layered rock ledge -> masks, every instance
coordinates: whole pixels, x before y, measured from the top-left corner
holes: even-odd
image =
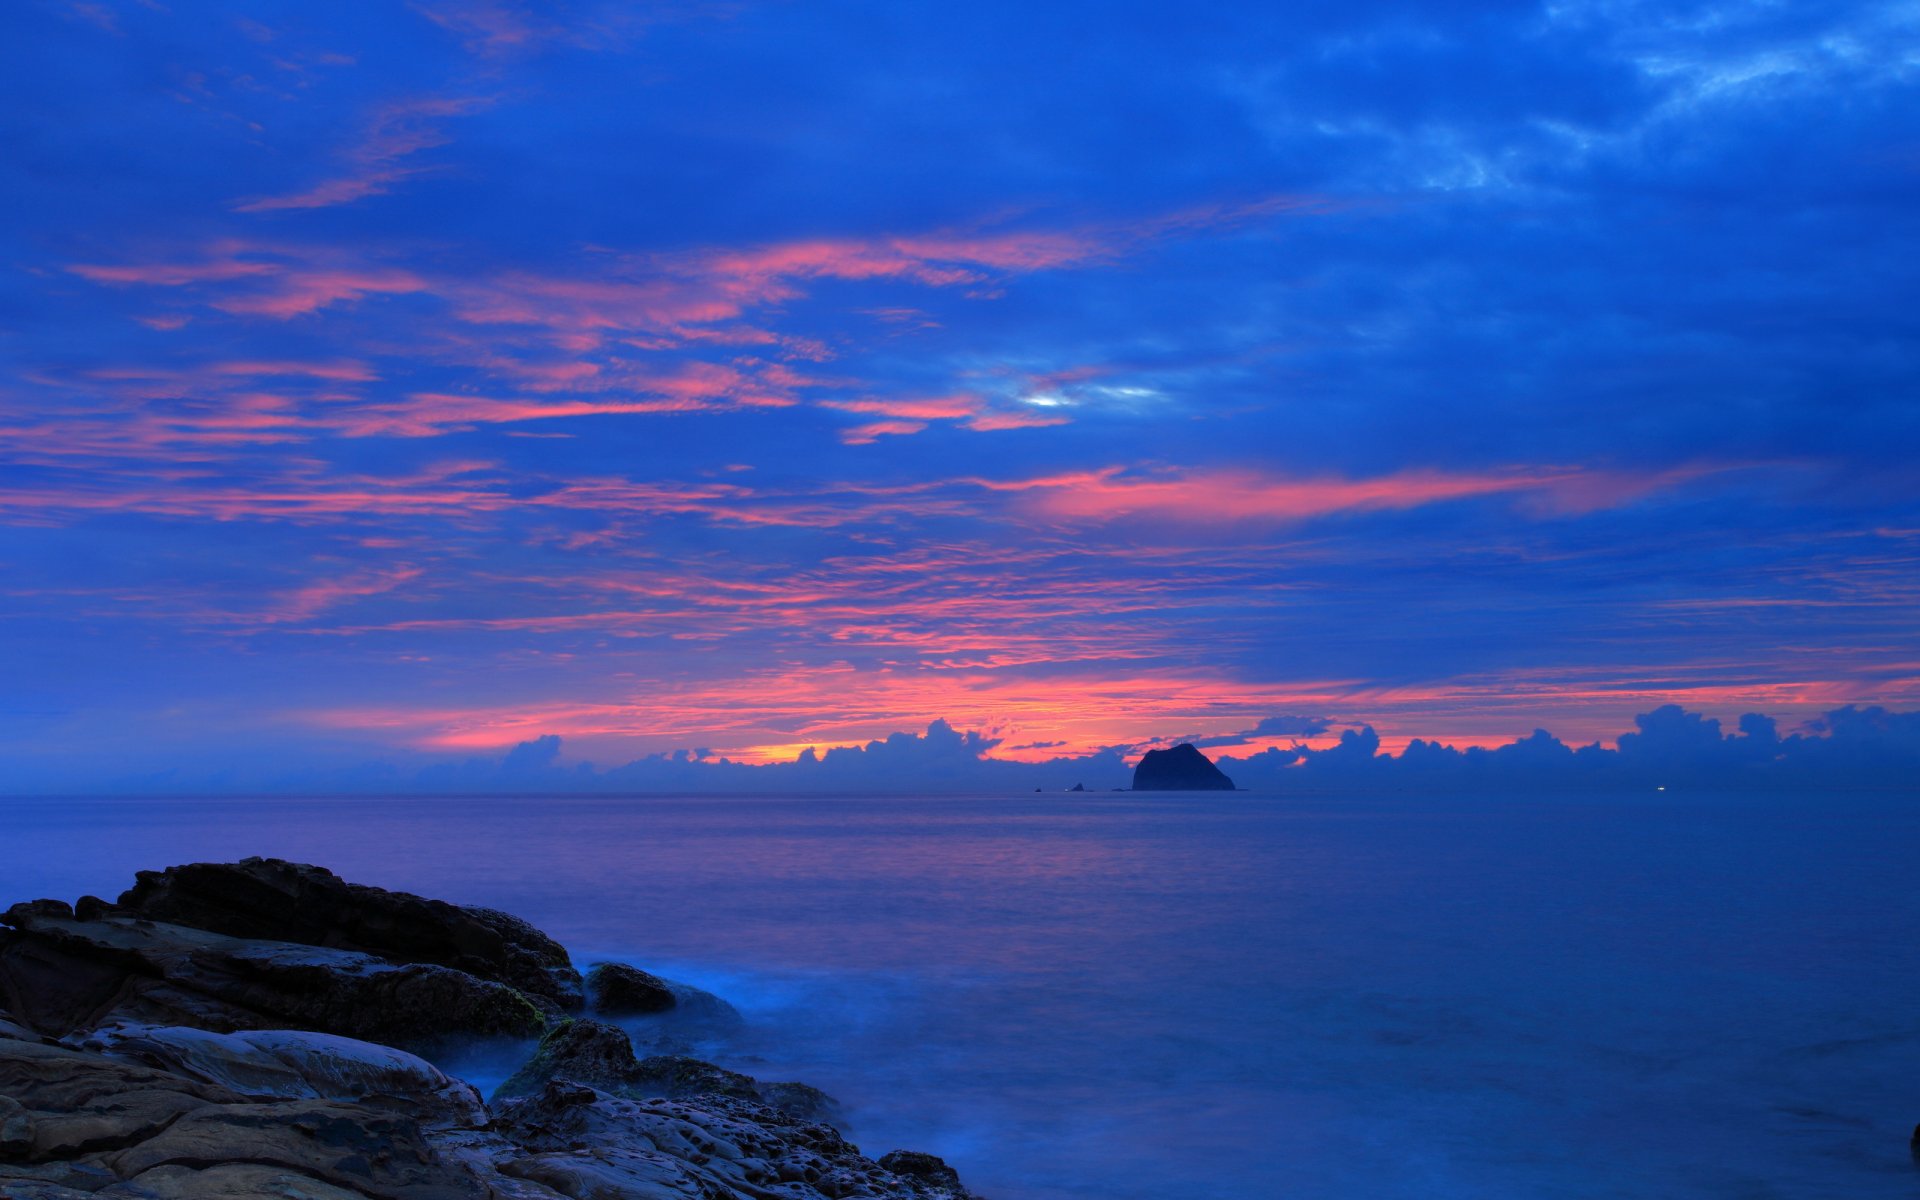
[[[588,990],[561,945],[508,914],[347,883],[321,868],[265,858],[147,872],[119,900],[33,901],[8,908],[0,927],[0,1196],[12,1200],[220,1200],[270,1196],[300,1200],[815,1200],[977,1200],[935,1156],[900,1150],[871,1160],[844,1138],[832,1098],[804,1084],[765,1082],[680,1053],[639,1054],[622,1028],[590,1017],[686,1008],[704,1019],[739,1020],[723,1001],[627,967],[599,970],[592,992],[608,1009],[589,1009]],[[528,1059],[490,1101],[428,1060],[439,1051],[476,1039],[538,1039]]]

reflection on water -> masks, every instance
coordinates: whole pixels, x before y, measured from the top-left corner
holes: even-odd
[[[965,798],[116,800],[0,801],[3,899],[118,893],[137,868],[261,853],[323,863],[351,879],[507,909],[568,943],[579,960],[622,957],[729,997],[755,1022],[749,1034],[719,1049],[729,1066],[819,1084],[849,1103],[857,1141],[874,1154],[900,1145],[944,1154],[994,1200],[1322,1197],[1907,1197],[1920,1194],[1906,1139],[1920,1113],[1920,892],[1912,884],[1920,824],[1912,799],[1286,799],[1253,795],[1030,797]]]

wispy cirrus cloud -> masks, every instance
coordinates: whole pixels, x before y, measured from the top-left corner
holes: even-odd
[[[216,375],[253,377],[270,376],[297,376],[341,382],[369,382],[378,378],[376,371],[368,363],[350,359],[315,361],[285,360],[240,360],[215,361],[207,368]]]
[[[388,192],[406,180],[428,173],[435,168],[413,161],[423,152],[447,144],[450,139],[444,131],[445,120],[479,111],[494,102],[488,97],[427,97],[385,103],[374,110],[360,139],[342,154],[343,168],[339,174],[298,191],[237,201],[231,206],[237,212],[256,213],[335,207]]]
[[[219,461],[269,445],[309,441],[335,428],[382,376],[373,364],[353,358],[218,359],[189,365],[101,366],[66,372],[41,372],[31,377],[31,386],[0,392],[0,416],[10,435],[0,447],[0,461],[17,464],[106,466],[161,476],[168,466]]]
[[[801,239],[749,247],[711,247],[675,253],[616,256],[569,275],[511,272],[428,276],[416,269],[334,247],[225,239],[214,241],[189,258],[114,264],[76,263],[67,269],[91,281],[110,285],[208,289],[206,304],[227,313],[285,319],[365,296],[431,291],[447,300],[458,320],[475,325],[534,325],[572,334],[609,332],[668,333],[735,320],[751,309],[800,297],[807,282],[892,280],[932,288],[979,285],[998,272],[1017,274],[1100,265],[1157,240],[1235,230],[1266,219],[1318,215],[1341,207],[1327,198],[1287,196],[1235,205],[1216,205],[1134,220],[1045,229]],[[417,131],[395,145],[425,144]]]
[[[882,418],[843,428],[840,433],[841,441],[851,445],[870,445],[882,436],[906,436],[922,432],[935,422],[954,423],[977,432],[1044,427],[1068,423],[1065,416],[993,405],[980,395],[957,393],[945,396],[916,398],[867,398],[822,400],[820,406],[839,411]]]
[[[198,261],[104,264],[72,264],[66,269],[95,283],[119,285],[142,285],[158,287],[177,287],[272,275],[277,271],[272,263],[241,258],[248,245],[232,240],[222,240],[212,244]]]
[[[236,316],[255,316],[281,320],[307,315],[336,304],[351,303],[369,295],[398,295],[426,291],[430,284],[418,274],[404,268],[372,264],[354,252],[311,246],[288,246],[237,239],[221,239],[209,244],[197,255],[182,260],[111,264],[75,263],[66,269],[81,277],[103,285],[192,289],[207,307]]]
[[[704,0],[700,3],[659,2],[641,6],[585,0],[548,0],[539,4],[511,0],[417,0],[410,7],[434,25],[455,37],[467,52],[483,60],[497,61],[519,57],[553,46],[595,51],[619,50],[653,26],[674,22],[727,19],[742,6],[729,0]]]
[[[353,513],[357,501],[370,513],[468,505],[475,511],[536,507],[597,510],[620,516],[664,512],[744,525],[882,526],[943,517],[1032,525],[1157,521],[1227,530],[1235,523],[1296,524],[1336,515],[1399,511],[1478,499],[1511,498],[1524,512],[1543,517],[1599,511],[1744,465],[1708,464],[1649,471],[1524,466],[1471,472],[1413,469],[1372,477],[1305,476],[1249,469],[1110,467],[1033,476],[963,476],[896,485],[830,481],[774,488],[715,483],[567,476],[538,487],[464,484],[442,503],[406,487],[336,489],[308,463],[295,461],[286,477],[296,483],[283,490],[238,487],[224,496],[216,483],[166,492],[135,483],[119,502],[132,509],[179,513],[202,511],[226,519],[311,519]],[[418,394],[396,403],[335,402],[335,411],[320,417],[299,417],[285,396],[242,391],[213,411],[181,413],[165,421],[143,417],[122,449],[137,454],[169,438],[281,438],[316,428],[349,436],[429,436],[456,428],[590,415],[677,411],[709,404],[728,390],[697,379],[678,396],[671,385],[654,401],[539,400],[527,402],[458,395]],[[110,482],[96,480],[69,490],[0,489],[0,510],[30,506],[46,513],[114,504]],[[956,400],[909,402],[904,410],[925,414],[970,412]],[[80,423],[82,452],[99,446],[86,435],[112,434],[95,421]],[[899,419],[904,434],[925,422]],[[42,435],[50,446],[59,444],[56,431]]]
[[[787,407],[796,401],[737,372],[692,370],[679,375],[630,380],[624,399],[509,399],[440,393],[415,393],[402,400],[359,406],[322,422],[326,427],[353,436],[431,437],[476,426],[559,420],[587,416],[617,416],[705,411],[723,407]]]
[[[1538,515],[1586,512],[1612,507],[1713,474],[1738,469],[1745,464],[1698,464],[1668,469],[1642,470],[1554,466],[1462,471],[1416,468],[1370,477],[1319,476],[1233,468],[1190,469],[1116,466],[1023,477],[962,476],[939,481],[893,486],[852,485],[850,491],[875,497],[982,492],[1009,498],[1008,512],[1047,521],[1102,522],[1137,519],[1213,525],[1237,522],[1293,523],[1336,514],[1404,510],[1476,498],[1513,497]]]
[[[495,576],[489,581],[495,595],[512,598],[506,613],[447,615],[409,614],[392,623],[338,626],[312,631],[348,637],[384,634],[430,634],[694,636],[713,641],[790,634],[838,657],[855,653],[949,669],[997,669],[1162,657],[1171,615],[1228,600],[1252,610],[1289,589],[1219,551],[1208,549],[1006,551],[975,542],[936,550],[837,557],[802,572],[727,559],[698,568],[667,562],[536,576]]]
[[[1264,472],[1224,470],[1176,473],[1161,477],[1115,469],[1022,481],[995,481],[983,486],[1029,492],[1029,509],[1042,516],[1074,520],[1150,517],[1181,521],[1295,521],[1344,512],[1405,509],[1479,497],[1523,494],[1557,508],[1608,507],[1687,476],[1670,473],[1609,472],[1570,467],[1482,472],[1458,472],[1414,469],[1370,478],[1286,477]]]
[[[244,238],[215,239],[184,255],[70,264],[70,273],[106,287],[159,290],[228,318],[316,327],[332,332],[336,349],[356,349],[368,373],[414,374],[424,359],[450,375],[436,385],[406,389],[375,378],[331,377],[343,390],[327,394],[275,386],[242,396],[216,381],[196,389],[191,412],[140,413],[133,421],[151,444],[199,442],[199,453],[232,441],[234,424],[286,441],[332,436],[421,438],[487,427],[599,417],[793,406],[808,400],[865,419],[836,430],[844,444],[863,445],[945,426],[983,433],[1064,425],[1069,413],[991,389],[889,396],[858,376],[809,374],[791,363],[828,361],[843,349],[815,336],[765,327],[811,290],[832,283],[972,290],[1008,275],[1103,266],[1156,240],[1239,230],[1262,221],[1321,213],[1330,203],[1310,197],[1276,197],[1243,204],[1206,206],[1129,220],[1022,229],[991,228],[908,235],[798,239],[740,247],[714,246],[667,253],[586,255],[573,273],[427,267],[397,249]],[[260,202],[266,208],[348,198],[410,170],[406,155],[437,142],[436,120],[471,110],[478,100],[435,100],[402,106],[380,121],[363,159],[371,167],[342,190]],[[412,297],[403,323],[339,335],[340,322],[361,304]],[[123,402],[175,399],[158,375],[155,390],[142,393],[131,378],[149,368],[131,366],[118,379],[96,374]],[[162,323],[177,328],[190,318],[178,309]],[[102,444],[99,430],[77,440]]]
[[[495,477],[481,477],[493,464],[464,462],[444,463],[408,472],[377,475],[333,472],[314,462],[295,459],[266,477],[234,479],[203,469],[158,470],[0,486],[0,514],[40,524],[58,511],[73,514],[128,512],[216,521],[283,521],[297,524],[375,518],[382,520],[427,516],[462,519],[512,506],[514,499]]]
[[[387,568],[356,571],[342,576],[318,580],[279,593],[268,606],[251,615],[252,621],[269,624],[303,623],[347,603],[368,597],[388,594],[421,577],[424,569],[409,564]]]
[[[549,37],[553,27],[541,21],[532,6],[497,0],[440,0],[432,3],[416,3],[411,7],[434,24],[458,37],[470,52],[486,56],[500,56],[533,47]]]
[[[160,365],[88,367],[64,382],[71,384],[98,385],[123,398],[138,400],[188,396],[201,397],[233,387],[291,384],[326,388],[374,382],[381,377],[375,367],[362,360],[347,358],[295,360],[218,359],[190,366]]]

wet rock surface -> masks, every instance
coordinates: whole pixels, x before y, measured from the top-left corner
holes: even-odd
[[[401,964],[426,964],[456,969],[472,977],[513,987],[537,1003],[570,1013],[583,1007],[583,985],[564,948],[530,924],[506,913],[350,883],[322,868],[275,859],[251,858],[232,864],[203,863],[138,873],[136,885],[120,896],[115,910],[125,915],[249,939],[287,942],[367,953]]]
[[[538,1093],[504,1107],[501,1125],[506,1136],[532,1152],[502,1167],[507,1174],[543,1183],[566,1196],[651,1197],[860,1197],[956,1200],[971,1195],[961,1188],[897,1173],[862,1155],[830,1126],[805,1122],[752,1101],[722,1095],[682,1101],[661,1098],[631,1099],[565,1081],[553,1081]]]
[[[0,1196],[10,1200],[169,1200],[277,1197],[295,1200],[668,1200],[813,1200],[817,1198],[968,1200],[958,1175],[934,1156],[902,1151],[870,1160],[843,1137],[832,1098],[802,1083],[769,1083],[681,1054],[638,1056],[622,1028],[553,1014],[579,1009],[582,989],[563,948],[514,917],[348,884],[317,867],[253,859],[147,873],[118,903],[37,901],[8,909],[0,934]],[[491,1101],[402,1046],[436,1046],[455,1036],[531,1036],[545,1030],[539,1047]]]
[[[796,1082],[767,1083],[686,1055],[662,1054],[638,1057],[627,1034],[618,1027],[584,1018],[560,1026],[545,1036],[533,1056],[493,1093],[496,1100],[535,1094],[556,1080],[586,1085],[619,1097],[678,1099],[697,1097],[728,1097],[759,1102],[798,1119],[837,1124],[840,1105],[820,1089]]]
[[[623,963],[604,962],[593,966],[586,978],[586,989],[591,1009],[597,1013],[613,1016],[635,1015],[662,1012],[676,1007],[677,999],[670,984],[652,974]]]
[[[119,1026],[181,1025],[217,1031],[282,1028],[326,1032],[416,1049],[432,1047],[452,1039],[536,1036],[549,1020],[523,992],[455,969],[419,963],[399,963],[362,952],[277,941],[247,939],[114,913],[83,921],[64,906],[37,902],[7,909],[0,937],[0,998],[22,1023],[42,1034],[61,1036]]]
[[[625,963],[605,962],[595,965],[586,976],[587,1009],[595,1018],[618,1019],[635,1044],[648,1054],[695,1055],[701,1046],[726,1041],[746,1028],[741,1014],[723,998],[680,981],[663,978]]]

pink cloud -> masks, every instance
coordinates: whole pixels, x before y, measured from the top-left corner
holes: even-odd
[[[555,391],[578,387],[593,380],[603,372],[602,364],[579,360],[556,362],[535,362],[500,360],[494,364],[498,370],[522,380],[524,386],[533,391]]]
[[[916,308],[901,306],[891,306],[858,310],[864,314],[890,325],[924,329],[940,328],[940,323],[928,313]]]
[[[858,414],[886,416],[905,420],[920,421],[967,418],[977,415],[983,403],[979,397],[963,393],[948,396],[904,399],[869,398],[848,400],[827,400],[820,403],[825,407]]]
[[[251,377],[272,376],[303,376],[318,379],[348,382],[367,382],[380,378],[368,364],[353,360],[313,361],[281,360],[231,360],[214,363],[210,369],[218,375]]]
[[[327,419],[327,424],[351,436],[378,436],[426,437],[477,424],[498,424],[599,415],[627,415],[682,411],[706,406],[684,399],[633,400],[627,401],[576,400],[555,401],[502,399],[438,393],[418,393],[398,402],[367,406]]]
[[[1333,204],[1321,198],[1278,197],[1237,205],[1219,205],[1134,220],[1057,229],[962,231],[864,237],[817,237],[752,247],[724,247],[611,259],[586,276],[509,272],[478,278],[428,278],[410,269],[382,265],[344,250],[265,245],[231,240],[212,243],[198,260],[125,264],[74,264],[67,269],[94,282],[118,286],[217,287],[209,306],[233,314],[287,319],[369,296],[432,292],[448,302],[457,321],[477,325],[525,325],[547,330],[558,344],[578,352],[593,351],[607,334],[656,339],[661,350],[698,341],[774,345],[791,356],[823,360],[833,353],[824,343],[735,324],[748,310],[800,298],[808,281],[892,279],[927,287],[977,289],[998,273],[1022,273],[1102,264],[1153,240],[1231,229],[1283,214],[1304,215],[1326,211]],[[469,112],[487,101],[458,98],[414,101],[382,111],[347,176],[298,195],[248,202],[253,210],[316,206],[371,195],[412,171],[406,157],[443,141],[434,120]]]
[[[492,279],[457,283],[445,287],[459,319],[474,324],[516,324],[544,326],[576,336],[582,331],[619,330],[672,331],[685,324],[720,322],[741,315],[744,301],[698,281],[663,277],[631,279],[601,277],[585,279],[513,273]]]
[[[941,236],[904,238],[893,241],[892,246],[913,261],[966,263],[1016,272],[1029,272],[1083,265],[1112,257],[1120,248],[1099,230],[1018,232],[976,236]],[[954,275],[944,282],[972,282],[978,276]]]
[[[540,38],[540,29],[529,12],[523,6],[492,0],[442,0],[436,3],[417,3],[413,7],[430,21],[460,38],[470,52],[485,55],[499,55],[533,44]]]
[[[232,243],[217,243],[213,249],[213,256],[199,263],[111,264],[73,264],[66,269],[93,282],[110,284],[173,287],[246,278],[273,274],[276,268],[268,262],[240,259],[234,255],[243,248]]]
[[[508,0],[416,0],[413,9],[460,40],[464,49],[482,59],[507,59],[554,44],[589,50],[618,49],[652,26],[666,22],[727,18],[738,6],[726,0],[680,3],[658,0],[643,6],[612,4],[581,8],[549,2],[531,3]]]
[[[385,193],[401,182],[429,170],[407,161],[420,152],[446,144],[450,139],[441,131],[440,119],[472,113],[493,103],[486,97],[432,97],[386,104],[374,112],[360,141],[345,153],[346,173],[295,193],[258,198],[234,204],[234,210],[251,213],[328,207],[346,204],[371,196]]]
[[[386,730],[424,747],[491,750],[551,732],[576,740],[683,745],[695,737],[740,761],[788,761],[806,747],[852,744],[927,722],[945,712],[958,727],[1024,731],[1064,743],[1046,754],[1083,753],[1173,727],[1248,724],[1271,712],[1323,707],[1342,685],[1312,682],[1251,685],[1197,673],[1138,671],[1074,677],[1075,705],[1062,707],[1058,680],[1021,677],[989,669],[887,673],[861,672],[839,663],[693,682],[660,680],[613,700],[495,707],[479,706],[421,710],[378,707],[327,709],[306,716],[322,727]]]
[[[780,387],[769,383],[764,377],[719,364],[691,362],[673,371],[653,373],[635,369],[575,371],[559,365],[545,378],[537,367],[529,390],[542,394],[538,398],[485,396],[437,392],[414,393],[403,399],[356,405],[315,415],[314,426],[338,429],[352,436],[430,436],[478,424],[499,424],[600,415],[636,415],[789,406],[796,402]],[[562,390],[592,393],[596,398],[549,399],[545,394]]]
[[[334,303],[357,300],[368,294],[405,294],[426,290],[428,285],[419,277],[407,271],[394,269],[341,270],[316,269],[288,271],[279,275],[277,286],[267,290],[214,301],[213,307],[236,315],[259,315],[285,319],[315,312]]]
[[[236,617],[244,623],[254,621],[266,624],[306,623],[323,612],[354,600],[390,592],[420,577],[425,572],[419,567],[401,566],[389,569],[357,572],[339,578],[322,580],[280,593],[267,607],[255,613]]]
[[[378,373],[366,363],[348,359],[292,360],[234,360],[183,366],[120,365],[93,368],[67,375],[45,373],[36,379],[36,393],[11,397],[5,407],[17,418],[2,453],[7,462],[52,464],[64,460],[99,459],[155,465],[229,457],[250,447],[303,439],[328,426],[324,415],[358,399],[356,388],[378,380]]]
[[[1101,520],[1138,516],[1189,522],[1264,520],[1291,521],[1343,512],[1407,509],[1453,500],[1500,495],[1521,495],[1544,507],[1559,510],[1612,506],[1697,475],[1700,471],[1635,474],[1591,471],[1574,468],[1531,468],[1463,473],[1414,469],[1374,478],[1288,477],[1247,470],[1222,470],[1139,476],[1112,468],[1022,481],[976,481],[988,489],[1032,492],[1026,510],[1050,519]]]
[[[391,519],[407,516],[432,515],[462,519],[515,506],[519,502],[494,481],[476,478],[489,464],[457,461],[391,476],[337,475],[312,460],[283,459],[276,474],[262,479],[226,480],[188,466],[152,467],[40,485],[0,486],[0,511],[10,520],[43,521],[48,514],[123,511],[222,521],[280,521],[315,523],[370,516]]]
[[[909,420],[883,420],[850,427],[842,431],[840,440],[850,445],[869,445],[882,436],[899,436],[915,434],[923,431],[927,427],[924,422]]]
[[[1005,410],[975,414],[965,423],[969,429],[982,432],[1057,426],[1068,423],[1069,418],[1056,414],[1047,414],[1031,410]]]
[[[1032,411],[990,409],[983,398],[968,392],[944,396],[915,398],[866,398],[820,401],[822,407],[887,419],[849,427],[841,432],[841,441],[856,445],[870,444],[879,436],[921,433],[933,421],[958,421],[967,429],[983,432],[1050,426],[1066,423],[1067,418],[1057,414],[1045,415]]]
[[[856,651],[894,664],[943,671],[992,671],[1154,659],[1165,656],[1165,629],[1129,616],[1213,603],[1226,592],[1244,609],[1285,593],[1285,586],[1246,578],[1244,570],[1209,562],[1209,551],[1164,551],[1152,561],[1181,568],[1178,573],[1113,571],[1132,564],[1135,555],[1104,553],[1095,565],[1088,549],[1011,551],[994,545],[968,545],[828,562],[814,569],[773,572],[728,557],[698,570],[679,564],[490,580],[492,595],[512,598],[510,616],[425,616],[323,631],[348,637],[373,631],[417,634],[469,631],[561,637],[644,635],[722,640],[772,632],[802,638],[835,657]]]
[[[207,302],[212,308],[239,315],[260,315],[283,319],[314,312],[337,302],[356,300],[366,294],[401,294],[426,290],[427,282],[410,271],[354,264],[335,251],[267,245],[234,240],[212,242],[198,261],[111,265],[75,263],[66,269],[93,282],[122,286],[190,287],[213,284],[242,284],[241,291],[225,291]]]
[[[1152,743],[1173,728],[1204,734],[1244,730],[1276,712],[1327,713],[1339,725],[1373,724],[1387,747],[1402,747],[1411,736],[1434,736],[1435,711],[1447,713],[1446,740],[1459,744],[1503,744],[1544,722],[1570,742],[1612,739],[1634,713],[1668,701],[1711,712],[1765,710],[1813,713],[1860,698],[1860,683],[1817,675],[1757,674],[1728,663],[1664,664],[1647,670],[1670,681],[1653,687],[1605,668],[1526,676],[1467,676],[1394,686],[1353,678],[1246,681],[1222,672],[1094,657],[1105,669],[1032,673],[1019,653],[948,666],[904,663],[878,671],[841,662],[781,664],[780,669],[701,678],[653,678],[624,682],[588,698],[517,705],[450,705],[436,708],[350,707],[308,712],[303,718],[321,727],[384,731],[408,743],[432,748],[495,749],[554,732],[608,757],[699,743],[738,761],[789,761],[805,747],[855,744],[943,716],[959,728],[989,729],[1011,742],[994,755],[1018,760],[1089,753],[1105,746]],[[1907,677],[1875,692],[1884,703],[1910,703],[1920,696],[1920,680]],[[646,610],[637,611],[628,628],[651,629]],[[556,622],[532,632],[566,633],[579,628]],[[1274,743],[1253,739],[1238,749],[1244,754]],[[1062,686],[1071,686],[1072,704],[1062,704]]]
[[[546,325],[558,329],[617,329],[664,332],[688,339],[713,336],[690,328],[734,320],[751,308],[797,299],[806,281],[891,279],[928,287],[977,287],[997,272],[1022,273],[1099,265],[1156,239],[1229,229],[1284,214],[1309,215],[1336,207],[1325,198],[1287,196],[1234,205],[1216,205],[1136,220],[1061,229],[955,232],[864,237],[812,237],[760,246],[711,248],[621,260],[604,276],[588,279],[518,275],[460,285],[455,296],[458,314],[468,322]]]
[[[1443,500],[1539,488],[1547,480],[1531,475],[1458,475],[1436,472],[1408,472],[1366,480],[1278,478],[1254,472],[1200,472],[1162,478],[1131,478],[1111,470],[1053,481],[1037,489],[1030,508],[1049,517],[1104,519],[1145,514],[1183,520],[1296,519],[1355,509],[1413,508]]]

